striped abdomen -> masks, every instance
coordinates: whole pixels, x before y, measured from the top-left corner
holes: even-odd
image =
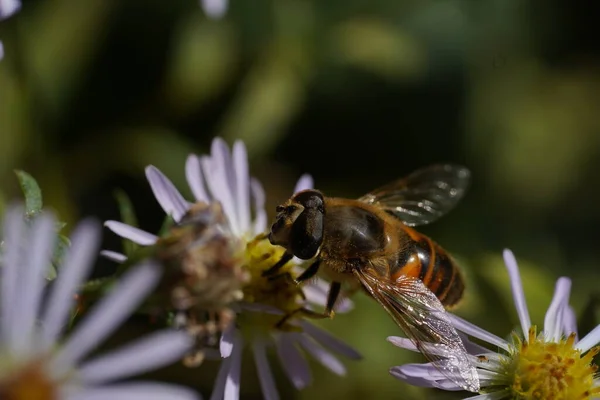
[[[427,237],[408,227],[403,228],[403,250],[398,254],[396,265],[391,270],[391,276],[394,280],[403,275],[411,276],[419,279],[435,294],[445,307],[450,307],[458,303],[464,293],[464,283],[457,267],[447,253],[438,245]]]

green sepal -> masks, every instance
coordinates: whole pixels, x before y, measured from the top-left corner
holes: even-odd
[[[57,242],[53,254],[51,261],[51,264],[48,270],[46,278],[49,280],[52,280],[56,278],[57,272],[64,263],[65,257],[71,244],[70,240],[65,236],[61,234],[57,234]],[[60,227],[59,230],[63,227]]]
[[[21,170],[14,170],[25,198],[25,205],[26,209],[25,211],[26,217],[31,218],[38,214],[42,211],[43,203],[41,190],[36,180],[29,174]]]

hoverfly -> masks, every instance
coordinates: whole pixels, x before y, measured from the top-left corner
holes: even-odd
[[[480,387],[477,371],[470,361],[469,356],[444,307],[455,306],[461,298],[465,287],[460,271],[449,255],[435,242],[411,227],[431,223],[452,209],[463,196],[469,183],[470,173],[466,168],[453,165],[436,165],[416,171],[405,178],[379,188],[355,200],[351,199],[326,197],[318,190],[305,190],[297,193],[276,209],[277,215],[269,236],[270,243],[283,246],[286,250],[284,258],[265,273],[273,274],[294,256],[306,260],[315,260],[295,281],[300,282],[311,278],[322,268],[332,281],[323,318],[331,316],[343,282],[348,282],[355,287],[361,287],[382,306],[415,344],[419,351],[448,378],[466,390],[477,392]]]

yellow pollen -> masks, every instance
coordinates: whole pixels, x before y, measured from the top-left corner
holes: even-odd
[[[293,270],[294,262],[288,262],[273,276],[263,278],[262,273],[272,267],[280,260],[284,253],[284,249],[278,246],[271,245],[264,235],[259,235],[247,244],[246,251],[246,261],[244,267],[250,276],[249,282],[243,287],[244,302],[265,304],[276,308],[287,314],[297,310],[303,298],[303,293],[301,289],[294,281],[296,274]],[[283,317],[279,315],[274,315],[258,313],[255,317],[262,319],[257,321],[253,319],[252,324],[264,325],[271,330]],[[237,322],[243,321],[245,316],[241,315]],[[283,330],[290,330],[291,326],[283,326]]]
[[[5,400],[58,400],[58,396],[56,392],[56,388],[54,382],[50,381],[44,372],[42,363],[38,362],[27,365],[6,377],[0,376],[0,399]]]
[[[514,399],[523,400],[582,400],[589,399],[600,393],[600,388],[594,388],[594,378],[597,368],[592,362],[595,355],[600,351],[599,347],[593,348],[584,355],[578,350],[574,348],[575,340],[575,333],[557,342],[547,342],[541,334],[539,338],[536,333],[536,326],[531,326],[527,340],[522,341],[518,338],[515,339],[514,353],[510,363],[507,367],[513,379],[511,386]]]

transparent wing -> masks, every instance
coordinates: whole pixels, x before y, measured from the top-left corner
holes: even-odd
[[[430,166],[416,171],[404,178],[381,187],[363,196],[358,200],[371,204],[376,204],[400,219],[408,226],[424,225],[434,221],[452,209],[464,195],[470,180],[470,172],[466,167],[448,164]]]
[[[480,388],[479,378],[475,367],[470,361],[469,355],[463,343],[451,322],[442,304],[437,298],[420,280],[406,276],[401,277],[395,283],[377,276],[371,268],[355,269],[354,273],[368,292],[383,306],[427,360],[433,364],[444,376],[465,390],[473,392],[478,392]]]

